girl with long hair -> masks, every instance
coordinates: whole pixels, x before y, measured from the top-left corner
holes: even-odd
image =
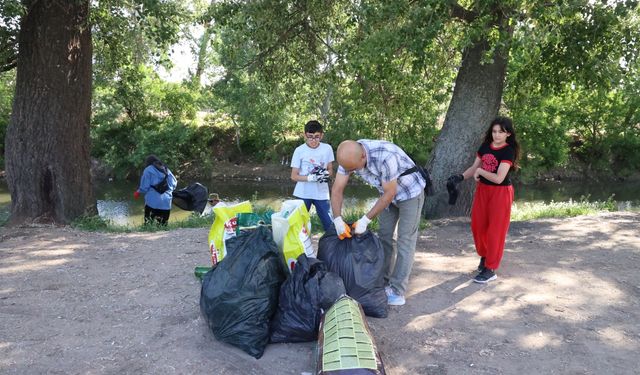
[[[480,257],[478,272],[473,281],[479,283],[487,283],[497,278],[496,271],[500,265],[504,251],[504,246],[510,222],[511,207],[514,196],[514,192],[510,176],[510,171],[518,169],[518,162],[520,154],[520,149],[511,118],[497,117],[492,121],[485,134],[484,141],[478,150],[473,164],[461,174],[451,176],[448,180],[448,190],[465,179],[473,177],[477,182],[471,213],[471,227],[477,253]]]

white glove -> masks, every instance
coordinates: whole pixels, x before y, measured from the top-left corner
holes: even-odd
[[[337,216],[339,217],[334,218],[333,222],[339,239],[341,240],[345,238],[349,238],[351,237],[350,230],[349,226],[344,222],[341,216]]]
[[[355,223],[354,228],[354,234],[359,235],[363,233],[364,233],[367,229],[368,224],[372,221],[365,214]]]
[[[312,174],[307,175],[307,181],[310,182],[316,182],[318,181],[318,177],[317,174],[312,173]]]

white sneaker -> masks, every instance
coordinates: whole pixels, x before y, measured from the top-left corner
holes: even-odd
[[[397,306],[401,306],[405,304],[406,303],[405,298],[404,296],[397,294],[392,290],[391,290],[390,294],[387,295],[388,305]]]
[[[387,297],[391,295],[392,293],[393,295],[393,291],[391,287],[389,286],[385,286],[385,293]]]

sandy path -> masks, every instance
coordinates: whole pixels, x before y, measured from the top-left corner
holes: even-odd
[[[388,319],[368,319],[389,374],[638,374],[640,342],[640,213],[613,213],[567,219],[513,223],[498,280],[486,286],[468,282],[477,263],[467,220],[438,221],[421,235],[406,305],[392,310]],[[39,227],[0,230],[0,373],[101,374],[149,373],[158,374],[298,374],[314,371],[314,343],[269,345],[262,359],[256,360],[237,349],[215,341],[198,313],[199,282],[192,274],[194,266],[207,263],[206,240],[208,229],[184,229],[161,233],[111,234],[81,232],[65,228]]]

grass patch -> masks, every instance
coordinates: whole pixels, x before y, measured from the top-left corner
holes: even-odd
[[[88,216],[84,215],[79,217],[72,221],[71,226],[74,228],[87,231],[94,231],[117,232],[126,232],[123,229],[128,227],[114,225],[110,220],[103,219],[97,215],[93,216]]]
[[[583,197],[578,201],[569,200],[568,202],[553,202],[548,203],[538,202],[533,202],[515,203],[512,208],[511,217],[511,221],[523,221],[546,218],[560,218],[573,217],[581,215],[592,215],[601,212],[610,212],[617,211],[617,205],[612,196],[607,201],[599,201],[589,202],[588,197]]]
[[[183,228],[209,228],[215,219],[215,215],[210,215],[202,216],[195,214],[191,214],[187,219],[174,222],[169,222],[166,226],[162,226],[155,223],[131,226],[115,224],[111,221],[97,216],[82,216],[72,222],[71,227],[86,231],[116,233],[147,232],[152,232],[165,231]],[[343,214],[344,221],[348,223],[354,223],[367,212],[363,210],[345,210]],[[312,228],[312,234],[324,234],[324,229],[320,220],[319,216],[314,213],[310,216]],[[253,212],[262,215],[274,211],[271,207],[257,205],[253,207]],[[373,231],[378,231],[379,227],[378,218],[374,218],[367,228]],[[430,223],[426,219],[422,218],[418,229],[423,230],[430,227]]]
[[[596,214],[600,212],[610,212],[617,211],[618,207],[612,195],[608,200],[589,202],[588,197],[582,197],[579,201],[557,202],[522,202],[514,203],[511,214],[511,221],[523,221],[547,218],[562,218]],[[164,227],[154,223],[145,225],[129,226],[117,225],[108,220],[95,216],[84,216],[79,218],[72,223],[72,227],[82,230],[116,233],[168,231],[169,230],[184,228],[209,228],[214,221],[215,215],[202,216],[193,214],[186,219],[170,223]],[[356,221],[367,212],[363,210],[344,210],[343,215],[344,222],[351,223]],[[318,215],[314,213],[311,216],[312,234],[321,234],[325,232]],[[273,209],[266,206],[255,205],[253,211],[258,214],[264,214]],[[374,218],[367,228],[371,230],[377,232],[379,228],[378,218]],[[429,228],[432,224],[427,220],[422,218],[418,229],[423,230]],[[3,216],[4,212],[0,211],[0,225],[8,218],[8,214]],[[634,207],[634,212],[638,207]]]
[[[4,206],[0,207],[0,227],[4,227],[8,221],[10,217],[10,205],[6,205],[8,206]]]
[[[119,225],[115,224],[109,220],[96,216],[83,216],[73,221],[70,226],[78,229],[88,231],[116,233],[145,232],[150,232],[165,231],[182,228],[207,228],[211,226],[214,219],[213,215],[200,216],[192,213],[187,219],[174,222],[169,222],[165,227],[156,223],[144,224],[133,226]]]

